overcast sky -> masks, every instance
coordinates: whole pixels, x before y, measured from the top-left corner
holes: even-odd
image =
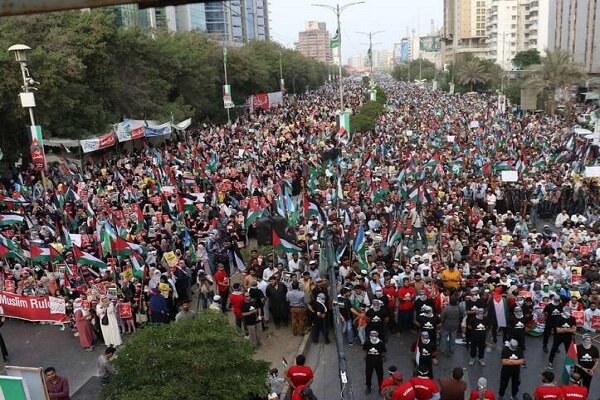
[[[431,32],[431,20],[434,19],[436,30],[441,26],[443,14],[443,0],[365,0],[365,3],[349,7],[342,14],[341,22],[342,26],[342,49],[343,63],[347,62],[348,57],[356,55],[362,52],[366,53],[368,46],[360,44],[369,42],[367,37],[356,33],[357,31],[372,32],[382,30],[386,32],[373,36],[373,42],[382,42],[373,48],[376,50],[392,50],[393,44],[406,36],[407,29],[411,30],[414,28],[417,34],[425,35]],[[336,20],[335,13],[325,8],[310,6],[316,3],[335,6],[335,0],[270,0],[269,6],[271,22],[270,31],[273,40],[281,43],[288,47],[292,47],[294,42],[298,42],[298,32],[304,30],[305,23],[310,20],[326,22],[328,31],[333,35],[336,29]],[[340,5],[347,4],[355,0],[340,1]]]

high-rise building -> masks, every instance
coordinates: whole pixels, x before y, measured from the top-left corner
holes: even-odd
[[[566,50],[573,56],[574,60],[582,65],[587,73],[600,74],[600,50],[597,45],[600,41],[600,3],[596,0],[551,0],[549,11],[550,26],[549,30],[549,48]]]
[[[332,52],[330,45],[330,35],[326,28],[326,23],[314,21],[307,22],[305,31],[299,32],[299,40],[297,50],[303,54],[316,60],[328,64],[332,64],[333,61]]]
[[[270,36],[269,31],[269,23],[268,0],[233,0],[228,2],[213,2],[205,4],[206,18],[206,30],[212,37],[221,42],[232,44],[242,44],[254,40],[269,40]]]
[[[138,9],[137,5],[123,5],[110,7],[115,13],[117,26],[136,26],[158,28],[164,28],[176,32],[198,30],[205,31],[216,40],[225,44],[232,45],[247,43],[252,40],[269,40],[268,0],[233,0],[226,2],[219,2],[201,3],[143,9]]]
[[[465,54],[471,54],[478,57],[485,58],[487,54],[486,39],[486,16],[488,4],[491,0],[444,0],[444,26],[442,34],[442,60],[444,64],[452,64],[455,60]]]

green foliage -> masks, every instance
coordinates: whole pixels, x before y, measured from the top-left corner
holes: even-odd
[[[139,330],[119,349],[114,364],[117,370],[110,383],[102,389],[102,398],[106,400],[131,400],[146,399],[177,400],[245,400],[254,395],[264,395],[268,390],[266,379],[269,363],[252,359],[254,349],[252,345],[241,337],[235,327],[230,324],[224,316],[209,311],[197,315],[195,319],[176,323],[155,325]]]
[[[478,59],[472,59],[465,62],[457,67],[456,76],[456,80],[459,84],[463,85],[467,85],[470,87],[470,91],[473,91],[476,85],[488,83],[489,79],[484,72],[486,72],[484,64]]]
[[[6,49],[17,42],[29,45],[32,49],[28,66],[31,76],[40,83],[36,95],[36,117],[45,137],[82,138],[106,133],[122,118],[169,120],[173,117],[177,121],[191,116],[195,122],[210,120],[222,121],[227,117],[223,107],[221,86],[224,82],[222,48],[205,34],[198,32],[173,33],[165,31],[150,32],[135,28],[115,28],[114,14],[106,9],[94,9],[89,12],[76,11],[0,19],[0,47]],[[285,49],[275,42],[256,41],[243,46],[228,49],[228,75],[235,104],[242,105],[251,93],[279,91],[279,59],[281,54],[284,78],[289,92],[304,92],[307,87],[318,88],[327,78],[327,67],[293,50]],[[0,80],[0,147],[4,150],[6,163],[15,160],[26,146],[27,137],[23,133],[28,122],[28,116],[16,100],[22,81],[18,65],[11,54],[3,50],[0,54],[0,73],[4,79]]]
[[[558,49],[552,52],[548,52],[541,64],[531,68],[533,71],[531,77],[526,80],[525,85],[542,90],[542,99],[546,105],[547,110],[550,114],[554,114],[556,107],[555,97],[556,90],[563,87],[577,82],[585,77],[582,67],[574,61],[570,53],[563,50]]]
[[[524,69],[530,65],[534,65],[541,64],[541,57],[539,51],[536,49],[528,49],[530,50],[521,51],[516,54],[512,61],[513,65],[518,69]]]
[[[360,110],[350,118],[350,129],[356,132],[364,132],[373,128],[375,124],[376,120],[383,111],[385,103],[387,99],[387,95],[378,85],[376,88],[377,93],[377,97],[376,101],[367,101]]]
[[[434,63],[424,59],[419,59],[398,65],[393,69],[392,75],[396,80],[403,81],[419,79],[424,79],[429,81],[435,79],[437,72]]]

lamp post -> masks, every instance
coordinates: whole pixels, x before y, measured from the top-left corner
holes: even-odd
[[[372,75],[373,71],[373,65],[372,48],[373,44],[372,41],[372,37],[377,34],[383,33],[386,31],[378,31],[374,32],[356,32],[356,33],[368,36],[369,40],[369,45],[368,43],[369,49],[369,54],[370,72]]]
[[[340,116],[344,111],[343,85],[342,78],[342,67],[341,26],[341,21],[340,17],[342,12],[348,8],[352,6],[365,3],[365,1],[359,1],[357,2],[349,3],[342,6],[341,7],[338,3],[335,7],[333,6],[321,4],[311,4],[314,6],[326,8],[332,11],[336,14],[337,22],[338,42],[339,40],[338,49],[338,63],[339,85],[340,107]]]
[[[16,61],[20,64],[23,81],[22,91],[19,95],[22,107],[28,109],[30,120],[30,131],[32,143],[30,148],[35,170],[39,170],[41,174],[41,179],[45,192],[46,186],[45,174],[46,164],[41,131],[36,125],[34,113],[35,103],[35,99],[33,91],[38,89],[32,86],[37,84],[30,75],[27,66],[27,54],[31,49],[30,47],[22,44],[16,44],[7,49],[13,53]]]

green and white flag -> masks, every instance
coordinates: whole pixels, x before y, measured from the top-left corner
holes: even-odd
[[[24,222],[24,218],[23,216],[8,214],[1,214],[0,217],[0,227],[12,225],[17,224],[23,224]]]
[[[330,48],[338,48],[340,44],[340,37],[339,32],[340,31],[336,30],[336,34],[330,40]]]

